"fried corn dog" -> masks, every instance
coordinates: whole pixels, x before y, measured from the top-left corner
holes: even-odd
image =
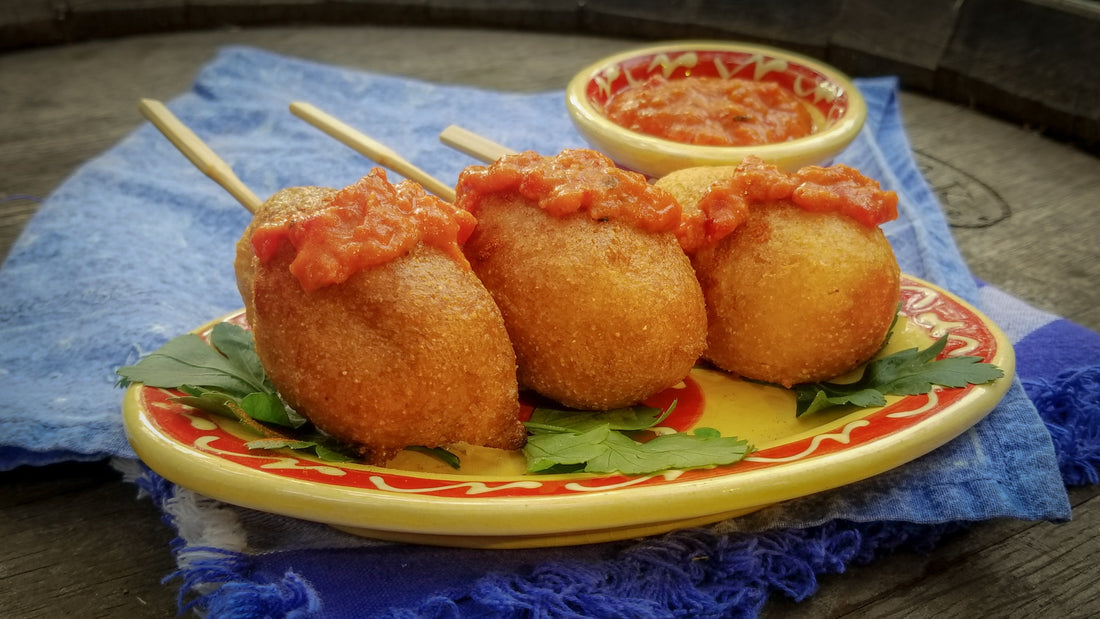
[[[370,462],[380,465],[405,446],[436,447],[458,442],[508,449],[522,447],[526,433],[520,421],[514,356],[500,312],[458,248],[474,224],[471,216],[430,195],[409,180],[392,186],[379,168],[355,184],[339,191],[311,188],[289,190],[272,202],[270,216],[262,214],[244,236],[253,253],[245,267],[239,253],[242,294],[250,294],[250,318],[257,354],[283,399],[323,430],[361,448]]]
[[[896,217],[897,195],[880,189],[879,184],[847,166],[807,167],[792,175],[752,157],[736,167],[694,168],[672,173],[655,183],[679,198],[686,214],[679,235],[683,248],[688,252],[706,297],[708,317],[708,341],[705,357],[721,368],[747,378],[786,386],[834,378],[865,362],[879,350],[897,313],[900,271],[895,256],[879,225]]]
[[[500,307],[517,356],[519,382],[524,386],[569,407],[596,410],[632,405],[684,379],[705,345],[706,317],[701,290],[674,234],[680,215],[679,205],[666,193],[647,184],[641,175],[617,169],[609,159],[593,151],[571,150],[549,158],[530,152],[507,156],[487,167],[470,167],[459,176],[456,204],[477,216],[478,225],[463,248],[467,258]]]

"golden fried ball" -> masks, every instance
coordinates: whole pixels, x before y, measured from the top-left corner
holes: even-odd
[[[879,226],[868,226],[834,212],[810,212],[785,199],[751,206],[747,219],[714,245],[706,245],[692,254],[692,262],[707,300],[708,340],[705,357],[724,370],[751,379],[787,386],[830,379],[848,372],[874,355],[880,348],[895,317],[899,300],[900,270],[890,245]],[[694,206],[712,182],[733,174],[733,167],[680,171],[656,183],[680,198],[687,217],[695,212]]]
[[[473,268],[498,303],[517,354],[519,383],[567,406],[587,410],[602,410],[632,405],[684,379],[705,347],[706,317],[702,294],[687,258],[671,232],[653,233],[613,220],[599,221],[582,212],[564,216],[550,215],[531,202],[511,193],[487,195],[477,209],[478,226],[463,248]]]
[[[471,270],[436,248],[419,243],[410,253],[391,262],[359,271],[341,284],[305,292],[288,269],[294,252],[287,243],[267,262],[255,262],[253,290],[254,315],[252,325],[257,353],[277,389],[289,404],[329,434],[369,449],[370,460],[378,465],[409,444],[433,447],[459,442],[508,449],[520,448],[525,440],[525,430],[517,416],[519,407],[514,355],[498,308]]]
[[[654,184],[672,194],[680,204],[685,216],[697,210],[697,205],[714,182],[726,179],[733,175],[737,170],[737,166],[698,166],[674,171],[656,180]]]
[[[812,213],[788,204],[755,211],[748,221],[723,242],[696,254],[694,262],[707,299],[709,326],[707,358],[720,367],[745,377],[786,386],[834,378],[865,362],[878,351],[895,316],[899,299],[899,266],[880,228],[869,229],[845,218],[829,214]]]

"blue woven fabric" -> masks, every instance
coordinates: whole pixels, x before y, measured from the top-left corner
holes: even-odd
[[[144,126],[76,172],[46,199],[0,270],[0,372],[9,391],[0,407],[0,469],[67,460],[115,457],[180,530],[179,572],[174,578],[185,600],[220,616],[643,616],[751,616],[771,594],[802,598],[814,590],[818,576],[899,548],[922,548],[971,521],[999,517],[1062,521],[1071,515],[1063,483],[1096,483],[1098,335],[976,283],[956,249],[939,206],[916,166],[898,112],[894,79],[859,80],[871,111],[867,127],[839,158],[900,193],[900,218],[885,227],[904,271],[938,284],[981,306],[1017,345],[1020,377],[990,416],[958,439],[915,462],[852,486],[763,510],[749,517],[647,540],[519,553],[451,550],[370,542],[323,527],[204,500],[139,468],[123,434],[114,370],[187,330],[241,306],[232,273],[233,246],[250,215],[190,164],[151,125]],[[441,85],[311,63],[248,48],[226,48],[205,68],[191,91],[169,102],[170,108],[232,166],[244,182],[262,197],[293,185],[346,186],[369,171],[371,163],[287,112],[289,101],[306,100],[373,135],[446,183],[473,161],[439,144],[438,133],[455,122],[513,148],[551,152],[585,145],[569,122],[561,92],[517,94]]]

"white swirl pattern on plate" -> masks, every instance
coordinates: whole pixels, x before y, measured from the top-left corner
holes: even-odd
[[[935,387],[929,392],[926,404],[920,407],[906,411],[897,411],[889,413],[887,417],[896,419],[909,417],[921,414],[934,409],[939,404],[939,387]]]
[[[542,486],[542,482],[532,481],[521,481],[498,484],[491,486],[483,482],[473,481],[426,488],[404,488],[393,486],[380,476],[371,476],[370,480],[378,490],[415,494],[440,492],[466,488],[465,495],[478,495],[509,490],[518,488],[527,489],[534,489]]]
[[[628,479],[625,481],[600,485],[589,485],[579,482],[571,482],[565,485],[566,489],[578,492],[587,492],[611,490],[629,487],[643,483],[655,478],[660,478],[666,481],[673,481],[678,478],[683,474],[683,470],[671,469],[655,475],[648,475],[640,477]]]
[[[342,476],[347,475],[345,471],[337,467],[325,465],[320,465],[291,456],[272,455],[276,452],[269,451],[253,454],[244,454],[233,451],[223,450],[214,446],[213,443],[221,438],[214,435],[205,435],[195,440],[193,444],[195,448],[209,453],[232,456],[236,458],[247,458],[259,460],[270,460],[270,462],[260,465],[260,469],[271,470],[289,469],[302,470],[312,470],[330,476]]]
[[[851,434],[854,429],[870,426],[870,422],[863,419],[858,419],[847,424],[838,432],[815,435],[809,446],[800,453],[785,457],[773,458],[758,456],[747,456],[743,461],[770,463],[787,463],[797,461],[813,455],[826,441],[833,441],[843,444],[849,444],[852,439]]]

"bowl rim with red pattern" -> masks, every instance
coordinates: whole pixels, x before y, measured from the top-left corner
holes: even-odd
[[[622,166],[653,177],[660,177],[678,169],[700,166],[735,165],[751,154],[789,171],[808,165],[825,165],[856,138],[866,119],[866,103],[851,79],[834,67],[804,55],[770,46],[727,41],[690,40],[667,42],[635,48],[608,56],[582,69],[569,82],[566,89],[566,108],[577,130],[587,142]],[[686,144],[630,130],[611,121],[603,111],[608,98],[627,86],[644,80],[655,73],[663,73],[667,79],[678,79],[687,75],[740,78],[778,82],[816,110],[818,129],[810,135],[781,142],[752,146],[718,146]]]

